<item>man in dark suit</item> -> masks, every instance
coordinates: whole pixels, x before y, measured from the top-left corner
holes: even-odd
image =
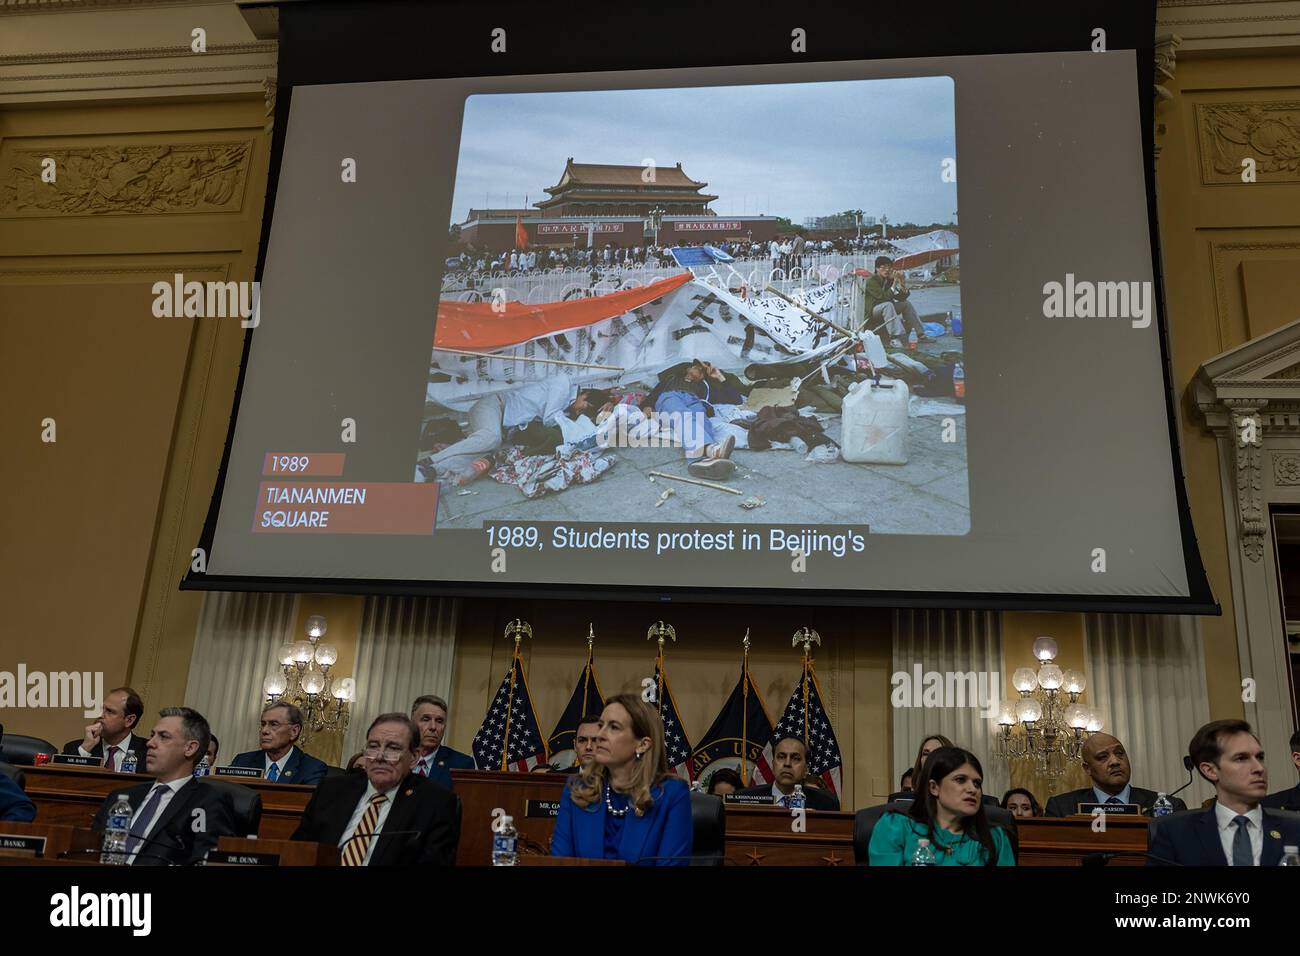
[[[1190,743],[1189,754],[1201,775],[1216,786],[1216,798],[1213,807],[1171,815],[1153,822],[1147,865],[1175,864],[1189,866],[1277,866],[1285,845],[1300,846],[1300,815],[1261,807],[1261,801],[1267,793],[1267,772],[1262,748],[1246,720],[1231,719],[1211,722],[1198,730]]]
[[[1048,800],[1045,810],[1046,817],[1063,817],[1076,814],[1080,803],[1120,804],[1138,804],[1143,815],[1150,815],[1159,793],[1130,785],[1131,767],[1124,745],[1110,734],[1095,733],[1084,743],[1081,764],[1092,781],[1092,786],[1057,795]],[[1180,812],[1187,809],[1185,803],[1176,796],[1169,799],[1175,811]]]
[[[445,786],[451,787],[450,771],[458,769],[475,770],[475,762],[473,757],[443,745],[449,711],[447,704],[442,698],[432,695],[423,695],[414,701],[411,710],[411,718],[421,733],[414,772],[438,781],[443,782],[435,771],[439,768],[447,774]]]
[[[460,836],[461,808],[459,797],[435,782],[411,773],[421,732],[404,713],[389,713],[378,716],[368,729],[364,752],[364,774],[351,773],[326,779],[317,788],[303,814],[302,820],[292,839],[339,845],[344,866],[453,865]]]
[[[82,741],[69,741],[62,749],[63,754],[103,759],[106,769],[119,771],[127,751],[136,753],[138,772],[144,772],[147,739],[135,735],[133,731],[143,714],[143,701],[131,687],[118,687],[105,695],[100,716],[87,727]]]
[[[840,810],[840,805],[836,796],[820,788],[806,785],[809,761],[808,747],[801,737],[790,735],[779,739],[774,749],[774,781],[770,786],[765,784],[740,790],[737,796],[770,796],[774,804],[786,806],[796,784],[803,785],[806,808],[813,810]]]
[[[193,777],[194,768],[206,753],[210,730],[207,721],[190,707],[164,707],[148,741],[144,771],[156,776],[155,781],[113,791],[104,801],[91,826],[101,832],[107,824],[109,812],[120,795],[125,794],[133,810],[126,847],[128,865],[192,865],[201,861],[222,835],[237,835],[228,798]]]
[[[1267,796],[1260,804],[1266,808],[1300,811],[1300,783],[1293,787]],[[1300,770],[1300,729],[1291,735],[1289,743],[1291,759],[1297,770]]]
[[[240,753],[231,761],[230,766],[260,769],[268,782],[316,785],[326,776],[327,766],[324,762],[303,752],[295,745],[302,732],[302,714],[297,706],[284,702],[276,702],[267,705],[263,710],[260,722],[260,750]]]

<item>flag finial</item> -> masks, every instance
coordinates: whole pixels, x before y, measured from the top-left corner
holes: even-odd
[[[743,647],[747,653],[749,648],[751,644],[750,637],[750,630],[751,629],[747,628],[744,636],[742,642]]]
[[[647,639],[657,639],[659,652],[662,656],[665,639],[666,638],[676,641],[676,633],[674,628],[661,620],[651,625],[647,632]]]
[[[589,622],[589,633],[587,637],[587,641],[589,650],[589,653],[594,649],[594,625]]]
[[[814,643],[820,646],[822,642],[819,634],[817,631],[807,627],[803,627],[795,632],[792,639],[792,647],[796,647],[802,643],[803,645],[803,655],[806,661],[811,658],[811,647]]]
[[[532,628],[528,623],[516,618],[507,624],[504,633],[505,638],[513,638],[516,654],[524,637],[532,638],[533,634]]]

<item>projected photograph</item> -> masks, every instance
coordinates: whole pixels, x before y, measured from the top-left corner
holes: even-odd
[[[438,528],[474,528],[502,520],[856,525],[881,534],[961,535],[970,529],[965,412],[964,327],[961,302],[953,80],[946,76],[851,81],[609,91],[481,94],[466,98],[417,460],[414,481],[439,483]]]

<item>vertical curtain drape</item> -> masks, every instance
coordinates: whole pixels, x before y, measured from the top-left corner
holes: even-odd
[[[356,683],[356,703],[344,741],[343,760],[364,748],[366,730],[372,719],[382,713],[394,711],[408,712],[413,698],[425,694],[434,694],[447,700],[452,709],[451,721],[476,720],[482,715],[460,713],[451,697],[456,632],[461,606],[459,599],[396,597],[368,597],[365,601],[357,652]]]
[[[207,592],[203,597],[184,703],[202,713],[221,742],[218,763],[228,762],[236,753],[258,748],[258,726],[265,680],[278,666],[276,651],[292,638],[298,598],[295,594],[231,592]]]
[[[984,792],[1000,797],[1009,784],[1008,768],[991,757],[997,705],[1008,693],[1000,684],[1003,667],[1001,617],[997,612],[970,611],[899,610],[894,612],[893,669],[895,675],[907,674],[910,681],[918,664],[923,674],[930,672],[985,674],[990,696],[996,696],[991,712],[993,721],[984,715],[984,709],[968,700],[965,707],[927,707],[905,706],[893,708],[893,789],[897,788],[900,775],[911,766],[921,741],[929,734],[942,734],[980,758],[985,775]]]
[[[1132,783],[1143,788],[1168,792],[1182,786],[1189,779],[1182,761],[1193,733],[1210,719],[1202,639],[1197,619],[1187,616],[1120,614],[1087,614],[1085,622],[1089,700],[1101,710],[1106,730],[1125,745],[1132,765]],[[1194,784],[1179,795],[1193,809],[1214,792],[1196,773]]]

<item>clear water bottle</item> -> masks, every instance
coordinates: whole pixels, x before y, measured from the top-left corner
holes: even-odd
[[[1163,792],[1160,792],[1152,808],[1152,816],[1158,818],[1172,815],[1174,812],[1173,804]]]
[[[104,831],[100,863],[112,865],[125,865],[127,860],[126,845],[133,816],[133,810],[125,794],[121,794],[110,809]]]
[[[801,784],[796,784],[788,800],[788,805],[790,809],[798,809],[803,810],[806,806],[806,796]]]
[[[136,773],[138,766],[138,757],[135,751],[131,750],[127,750],[120,764],[119,772],[126,773]]]
[[[952,312],[948,310],[944,322],[945,332],[948,336],[953,334],[953,329]]]
[[[194,778],[200,778],[209,775],[211,771],[209,758],[206,754],[195,767],[193,773]]]
[[[1283,856],[1279,865],[1284,866],[1293,866],[1300,867],[1300,848],[1292,845],[1284,846]]]
[[[911,351],[916,351],[919,343],[919,339],[915,329],[914,329],[909,332],[907,339],[907,349]]]
[[[918,840],[917,847],[913,855],[911,862],[911,866],[936,866],[936,860],[934,852],[928,839],[923,838]]]
[[[501,818],[500,828],[493,832],[492,849],[492,866],[517,866],[517,843],[518,835],[511,816],[506,815]]]
[[[952,377],[955,398],[964,398],[965,394],[964,367],[960,362],[955,365]]]
[[[691,791],[695,793],[700,793],[702,794],[706,792],[701,781],[697,779],[691,783]]]

